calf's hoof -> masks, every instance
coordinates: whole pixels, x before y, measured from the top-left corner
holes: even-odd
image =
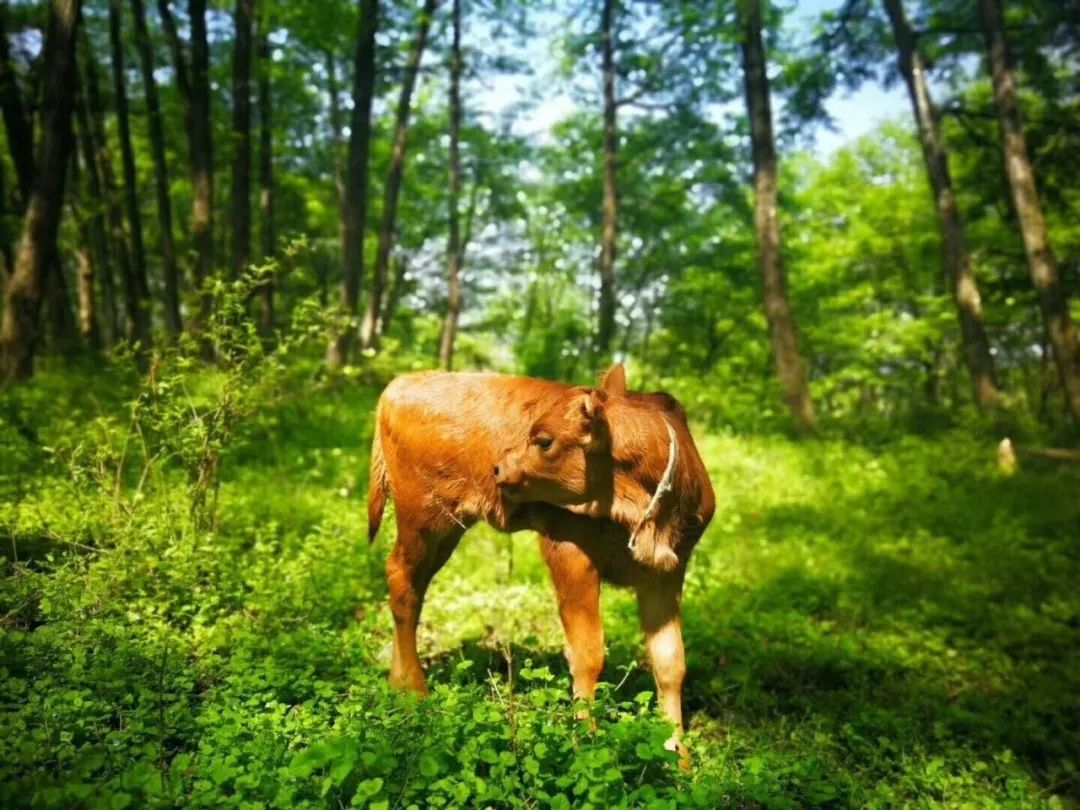
[[[678,765],[679,769],[684,772],[689,772],[691,769],[691,762],[689,750],[681,740],[674,736],[665,741],[665,749],[677,753],[679,758]]]

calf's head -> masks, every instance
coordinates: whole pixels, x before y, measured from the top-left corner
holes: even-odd
[[[531,424],[525,446],[511,449],[494,468],[496,483],[505,498],[515,501],[540,501],[562,505],[574,505],[609,499],[613,490],[613,464],[610,453],[611,439],[605,405],[610,395],[626,394],[625,373],[622,364],[617,364],[606,373],[599,388],[572,388],[538,415]]]
[[[605,391],[587,388],[572,388],[557,400],[534,420],[530,427],[526,443],[508,452],[494,469],[495,481],[503,496],[512,501],[540,501],[563,505],[579,504],[594,499],[605,477],[610,481],[610,463],[605,463],[610,440],[604,405],[607,396]]]

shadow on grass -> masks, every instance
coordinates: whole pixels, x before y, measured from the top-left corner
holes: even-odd
[[[766,543],[791,544],[800,549],[746,585],[719,579],[684,605],[688,657],[687,712],[692,722],[721,737],[734,732],[765,745],[781,742],[784,734],[821,734],[836,766],[873,780],[897,779],[903,759],[980,762],[1015,761],[1046,792],[1080,793],[1080,614],[1078,537],[1080,477],[1070,473],[1005,478],[961,474],[947,469],[887,482],[887,486],[820,504],[784,505],[763,512],[749,530],[762,533]]]

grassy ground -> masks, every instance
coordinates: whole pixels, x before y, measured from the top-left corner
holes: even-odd
[[[699,438],[720,500],[716,518],[695,554],[684,604],[689,673],[686,691],[695,772],[682,777],[661,749],[667,730],[654,716],[632,601],[616,589],[603,594],[608,661],[595,731],[574,719],[553,599],[531,537],[473,529],[430,590],[421,639],[434,696],[419,704],[384,687],[390,625],[381,575],[393,521],[370,548],[363,540],[362,494],[375,388],[341,382],[278,399],[247,421],[223,456],[216,528],[189,527],[186,479],[166,466],[152,471],[140,497],[120,498],[139,484],[129,469],[115,490],[87,471],[97,436],[125,423],[127,382],[87,373],[75,387],[69,374],[44,378],[0,401],[0,538],[7,554],[0,594],[0,803],[6,806],[543,806],[994,807],[1076,806],[1080,779],[1080,474],[1060,467],[1031,467],[1008,479],[994,470],[992,441],[953,434],[869,446],[837,439],[800,443],[774,437],[703,435]]]

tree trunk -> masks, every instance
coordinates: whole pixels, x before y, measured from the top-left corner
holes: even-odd
[[[232,136],[234,152],[233,156],[231,198],[232,216],[229,228],[232,240],[232,274],[236,279],[250,266],[251,240],[251,89],[252,31],[255,0],[236,0],[234,17],[235,25],[232,98]]]
[[[352,319],[358,314],[360,284],[363,273],[363,248],[367,211],[367,190],[372,105],[375,75],[375,37],[378,15],[378,0],[359,0],[359,23],[354,55],[353,101],[347,167],[347,179],[343,201],[342,281],[340,295],[340,308]],[[353,328],[349,327],[343,332],[332,334],[327,353],[327,364],[334,368],[344,365],[351,345]]]
[[[109,26],[113,85],[123,170],[128,225],[130,230],[132,289],[135,304],[129,310],[133,320],[131,337],[145,349],[150,345],[151,328],[151,313],[143,242],[136,170],[130,133],[121,24],[122,13],[121,0],[109,0]]]
[[[460,92],[460,82],[462,67],[460,44],[461,32],[461,17],[460,0],[452,0],[452,45],[450,62],[449,113],[450,136],[449,147],[449,180],[450,184],[448,258],[448,298],[439,351],[439,364],[447,370],[452,370],[454,346],[461,303],[460,275],[462,255],[460,247],[460,220],[459,205],[461,189],[459,140],[462,111]]]
[[[1074,421],[1080,424],[1080,346],[1075,325],[1070,316],[1069,305],[1060,274],[1049,243],[1047,229],[1036,187],[1022,126],[1015,80],[1009,65],[1003,13],[999,0],[980,0],[990,62],[992,83],[1002,136],[1002,147],[1007,174],[1031,276],[1035,287],[1043,319],[1065,394],[1068,408]]]
[[[95,138],[91,123],[86,85],[76,82],[76,116],[78,139],[84,163],[88,195],[87,227],[90,243],[95,259],[97,280],[101,291],[102,312],[100,318],[102,329],[102,342],[105,347],[111,347],[119,338],[120,332],[109,240],[107,236],[105,210],[110,206],[106,199],[98,158],[98,151],[94,143]]]
[[[172,213],[162,120],[157,84],[154,74],[153,50],[146,23],[143,0],[131,0],[136,42],[139,53],[147,111],[151,154],[153,161],[164,287],[164,309],[165,325],[169,335],[175,338],[183,328],[180,308],[180,287],[175,244],[172,229]]]
[[[340,90],[337,79],[336,61],[332,52],[326,51],[327,88],[329,97],[329,118],[331,129],[331,144],[333,152],[334,181],[338,200],[339,238],[344,245],[344,223],[345,171],[343,156],[342,124],[339,98]]]
[[[614,47],[614,34],[615,0],[604,0],[601,21],[601,43],[603,98],[603,184],[602,223],[599,265],[600,285],[597,328],[594,347],[595,363],[598,367],[606,364],[615,325],[615,271],[618,206],[617,173],[617,157],[618,141],[616,117]]]
[[[95,63],[89,49],[88,42],[84,42],[87,52],[83,64],[86,75],[85,87],[96,162],[101,180],[102,199],[108,219],[108,241],[116,253],[117,263],[123,288],[126,319],[126,338],[132,342],[138,339],[139,300],[137,286],[131,266],[123,220],[123,213],[117,201],[118,195],[106,138],[103,107]]]
[[[259,203],[261,258],[264,264],[269,262],[275,253],[275,236],[273,210],[274,187],[273,174],[272,103],[270,76],[272,66],[271,51],[268,35],[268,25],[264,9],[259,18],[258,55],[259,72],[258,80],[259,144],[259,182],[260,186]],[[262,280],[259,290],[259,305],[258,321],[260,333],[266,338],[273,333],[274,318],[273,314],[274,276]]]
[[[59,253],[54,246],[46,258],[46,282],[47,302],[46,309],[53,346],[61,353],[66,353],[77,345],[77,333],[68,286]],[[71,136],[69,124],[69,138]]]
[[[213,268],[213,179],[211,103],[209,76],[209,55],[206,24],[206,0],[189,0],[189,17],[191,29],[191,75],[190,98],[191,128],[191,163],[193,175],[193,198],[190,229],[195,251],[195,259],[193,277],[196,288],[200,291],[196,317],[189,318],[189,324],[193,332],[200,334],[204,329],[209,316],[211,301],[205,286]]]
[[[73,142],[71,160],[71,179],[72,191],[69,195],[69,206],[80,236],[75,251],[77,271],[78,327],[79,334],[85,345],[95,350],[100,348],[100,332],[98,328],[94,279],[96,274],[93,240],[90,223],[84,204],[84,192],[86,184],[82,182],[83,169],[78,158],[78,150]]]
[[[984,326],[979,291],[971,266],[964,230],[951,180],[947,153],[939,128],[928,87],[923,57],[918,48],[914,31],[906,17],[901,0],[883,0],[891,23],[898,51],[899,68],[908,89],[935,205],[942,241],[944,260],[958,315],[965,360],[972,383],[975,402],[983,412],[991,411],[999,404],[1000,394],[995,379],[992,359]]]
[[[397,108],[394,133],[385,189],[381,224],[379,230],[377,251],[370,294],[360,330],[360,342],[364,349],[375,346],[378,338],[377,323],[382,306],[383,291],[388,277],[391,250],[393,246],[397,207],[403,177],[407,130],[411,106],[411,98],[425,47],[432,16],[439,0],[425,0],[420,16],[417,31],[407,63]]]
[[[18,80],[10,55],[7,26],[8,5],[0,2],[0,110],[3,116],[9,149],[15,169],[19,190],[19,198],[25,207],[32,193],[34,174],[33,136],[31,123],[26,113]]]
[[[0,382],[7,384],[31,377],[40,339],[40,315],[45,263],[54,251],[61,214],[71,141],[71,117],[73,96],[76,30],[80,16],[80,0],[52,0],[50,18],[43,51],[43,90],[41,98],[41,141],[36,164],[37,170],[28,200],[14,268],[5,290],[5,303],[0,329]]]
[[[806,379],[805,364],[798,347],[794,317],[787,296],[785,277],[781,254],[781,237],[778,210],[777,162],[772,124],[770,95],[762,37],[760,0],[740,0],[739,8],[745,92],[750,123],[755,192],[755,230],[762,275],[764,308],[769,328],[775,365],[785,401],[800,432],[809,433],[816,429],[816,421]]]
[[[393,273],[384,304],[376,325],[376,335],[383,336],[392,322],[405,285],[405,280],[408,264],[404,256],[399,255],[391,260]]]

